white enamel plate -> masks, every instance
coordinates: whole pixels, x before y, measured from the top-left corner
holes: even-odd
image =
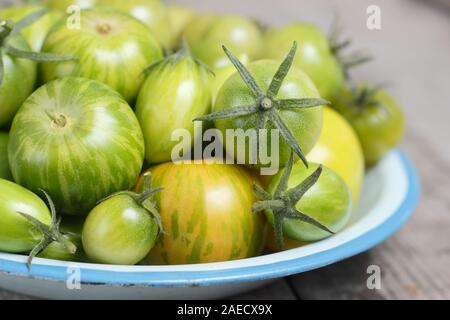
[[[260,286],[274,279],[323,267],[363,252],[379,244],[395,232],[409,218],[417,203],[419,196],[419,182],[413,167],[401,151],[393,151],[375,168],[370,170],[367,174],[359,210],[355,213],[349,225],[342,231],[329,239],[288,251],[247,259],[220,263],[174,266],[114,266],[93,264],[73,263],[42,259],[35,259],[31,270],[27,269],[25,256],[0,253],[0,287],[10,290],[42,298],[97,299],[204,299],[221,298]]]

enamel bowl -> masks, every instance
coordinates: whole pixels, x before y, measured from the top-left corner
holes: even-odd
[[[419,182],[412,165],[401,151],[392,151],[377,167],[370,170],[367,174],[359,210],[355,212],[350,223],[343,231],[328,239],[296,249],[249,259],[218,263],[175,266],[117,266],[63,262],[43,259],[35,259],[31,270],[27,269],[25,256],[0,253],[0,287],[13,291],[41,298],[66,299],[207,299],[222,298],[262,286],[274,279],[323,267],[363,252],[377,245],[389,237],[407,221],[416,206],[419,196]]]

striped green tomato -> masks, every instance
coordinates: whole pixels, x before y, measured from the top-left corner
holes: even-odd
[[[9,137],[8,133],[0,132],[0,177],[1,179],[12,180],[12,177],[9,165],[8,154],[7,150],[8,146]]]
[[[0,85],[0,127],[7,125],[11,122],[14,116],[21,105],[33,90],[36,80],[37,67],[35,62],[29,60],[17,58],[10,55],[4,51],[0,51],[0,58],[3,62],[3,79]],[[16,35],[8,38],[8,43],[16,48],[27,51],[31,50],[25,39],[20,35]],[[2,44],[0,39],[0,48]]]
[[[96,0],[97,6],[106,6],[126,12],[146,24],[161,44],[166,48],[170,47],[171,41],[171,31],[168,13],[166,5],[160,0]]]
[[[328,228],[335,233],[341,231],[346,225],[350,219],[352,208],[351,194],[347,185],[342,178],[329,168],[323,166],[323,170],[317,181],[301,198],[294,206],[300,212],[317,221]],[[285,218],[282,223],[283,232],[287,239],[310,242],[324,239],[332,235],[328,232],[322,230],[316,226],[297,219]],[[303,182],[317,170],[319,165],[310,162],[309,168],[305,168],[302,163],[296,163],[293,167],[287,183],[288,189],[292,188]],[[272,180],[268,188],[269,193],[274,194],[283,176],[285,169],[277,174]],[[274,226],[274,216],[273,211],[267,209],[266,214],[269,221]]]
[[[49,8],[66,12],[70,6],[77,6],[82,9],[85,9],[90,8],[94,6],[97,0],[45,0],[46,4]]]
[[[73,78],[69,77],[50,82],[32,94],[23,105],[15,118],[11,129],[8,150],[12,174],[17,182],[35,192],[40,188],[49,192],[60,213],[72,215],[86,215],[99,200],[112,193],[132,187],[139,175],[143,163],[144,151],[143,135],[133,111],[120,95],[103,83],[82,78]]]
[[[191,55],[186,47],[179,52],[158,63],[151,68],[139,94],[136,107],[136,113],[144,134],[146,146],[146,160],[150,163],[158,163],[170,161],[172,157],[172,150],[180,142],[172,140],[172,134],[178,129],[184,129],[190,132],[191,139],[185,141],[188,150],[197,137],[194,134],[194,124],[192,120],[210,112],[211,106],[211,96],[208,84],[210,77],[207,70]]]
[[[79,76],[101,81],[109,85],[121,94],[128,102],[132,102],[136,97],[139,89],[144,79],[141,75],[143,70],[149,65],[162,58],[162,49],[145,24],[124,13],[103,8],[86,10],[81,12],[81,24],[79,28],[68,28],[65,19],[56,25],[52,30],[45,41],[43,50],[50,53],[77,57],[80,60],[60,63],[42,63],[42,69],[43,80],[47,82],[65,76]]]
[[[151,169],[153,180],[155,188],[162,185],[165,189],[155,196],[155,201],[160,213],[164,232],[154,248],[150,252],[147,259],[148,263],[167,264],[187,264],[225,261],[252,257],[260,254],[265,239],[266,229],[265,219],[262,214],[251,213],[250,209],[255,199],[252,185],[254,178],[244,169],[238,166],[214,164],[182,164],[166,163]]]
[[[48,33],[53,25],[62,17],[61,13],[57,11],[51,10],[32,24],[21,31],[22,34],[25,38],[33,51],[37,52],[41,51],[44,41]],[[45,8],[37,5],[23,5],[21,6],[16,6],[8,7],[0,11],[0,17],[4,19],[10,19],[15,22],[19,21],[29,15],[44,9]]]
[[[31,251],[37,245],[41,239],[39,231],[35,229],[31,223],[18,213],[19,211],[33,217],[49,227],[51,223],[51,215],[45,203],[35,194],[16,184],[6,180],[0,179],[0,251],[14,253],[23,253]]]

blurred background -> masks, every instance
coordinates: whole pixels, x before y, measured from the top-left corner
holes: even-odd
[[[329,31],[334,16],[338,17],[346,35],[352,39],[356,48],[363,49],[374,57],[374,61],[353,71],[355,80],[386,84],[389,92],[401,103],[407,118],[407,132],[402,147],[412,160],[417,168],[422,181],[422,199],[414,216],[394,237],[369,252],[329,267],[277,281],[269,286],[236,298],[263,299],[450,299],[450,206],[450,143],[450,0],[427,1],[423,0],[267,0],[170,0],[166,2],[187,5],[201,12],[216,12],[241,14],[257,18],[270,25],[280,25],[297,21],[308,21],[318,25],[325,31]],[[380,266],[382,271],[382,290],[367,290],[367,267],[374,264]],[[369,5],[378,5],[381,10],[381,30],[369,30],[366,26],[367,15],[366,10]],[[0,298],[27,298],[0,290]],[[0,0],[0,7],[15,1]]]

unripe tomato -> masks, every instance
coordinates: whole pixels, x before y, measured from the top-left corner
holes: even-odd
[[[189,24],[194,19],[195,15],[192,9],[181,5],[168,5],[168,14],[171,32],[171,41],[170,48],[174,48],[177,44],[181,38],[182,33]]]
[[[40,52],[42,48],[45,38],[50,30],[62,16],[60,12],[53,10],[51,10],[32,24],[21,31],[21,33],[27,41],[33,51]],[[17,22],[29,15],[44,9],[45,8],[37,5],[23,5],[21,6],[13,6],[0,10],[0,18],[6,19],[10,19]]]
[[[97,6],[104,6],[124,11],[147,25],[157,39],[164,47],[168,48],[171,44],[171,33],[168,14],[166,5],[161,0],[97,0],[96,2]]]
[[[266,33],[264,47],[265,51],[264,56],[271,59],[281,59],[293,41],[297,41],[299,45],[298,54],[294,62],[297,67],[303,70],[310,76],[317,87],[322,97],[328,100],[332,100],[339,92],[345,84],[344,72],[332,52],[326,36],[316,27],[310,24],[297,23],[278,28],[271,29]]]
[[[46,4],[49,8],[66,12],[70,6],[77,6],[82,9],[92,8],[95,4],[96,4],[97,0],[45,0]]]
[[[209,24],[209,26],[203,31],[203,35],[196,41],[192,43],[193,51],[197,57],[213,68],[218,68],[231,64],[222,50],[223,45],[235,53],[239,58],[244,56],[251,60],[255,60],[261,56],[263,41],[262,33],[256,23],[247,18],[230,15],[219,17]]]
[[[45,42],[43,51],[51,53],[76,57],[80,60],[61,63],[43,63],[41,68],[44,81],[46,82],[59,78],[69,76],[83,77],[104,82],[120,93],[129,102],[133,102],[144,79],[142,72],[150,64],[162,58],[162,49],[147,27],[143,23],[124,13],[103,8],[81,11],[81,28],[68,29],[65,21],[61,21],[52,29]]]
[[[160,217],[154,205],[149,198],[159,191],[151,189],[150,175],[144,176],[147,179],[145,188],[140,194],[127,191],[120,192],[109,197],[96,206],[89,214],[84,224],[82,235],[83,246],[89,258],[94,262],[110,264],[133,265],[141,261],[148,253],[154,245],[160,230],[159,221]]]
[[[35,192],[41,189],[47,190],[61,213],[72,215],[86,215],[99,200],[114,192],[131,188],[139,176],[142,167],[144,155],[144,144],[142,132],[135,115],[130,107],[119,94],[103,83],[83,78],[73,78],[69,77],[50,82],[33,93],[22,106],[15,118],[11,128],[8,149],[9,162],[15,181]]]
[[[335,233],[343,229],[348,222],[352,211],[351,195],[347,186],[343,179],[330,169],[323,167],[322,172],[316,183],[310,188],[306,192],[294,206],[300,212],[315,220]],[[316,226],[300,220],[285,218],[282,223],[283,232],[286,238],[289,239],[309,242],[322,240],[332,235],[328,232],[322,230]],[[294,165],[287,184],[288,189],[293,188],[309,178],[320,166],[311,162],[309,168],[305,168],[303,164],[299,163]],[[272,180],[268,188],[269,194],[274,194],[284,173],[284,169],[276,175]],[[267,210],[266,215],[270,223],[274,225],[274,216],[273,211]]]
[[[367,166],[373,166],[384,157],[386,153],[399,144],[404,134],[404,116],[402,111],[396,100],[383,90],[367,84],[361,84],[354,90],[344,89],[339,97],[332,106],[347,119],[354,129],[358,136],[363,149],[365,160]]]
[[[12,177],[9,164],[7,148],[8,148],[9,135],[7,133],[1,132],[0,133],[0,178],[3,179],[12,181]]]
[[[36,81],[37,67],[35,62],[28,60],[15,57],[9,54],[5,51],[1,50],[0,54],[3,64],[3,77],[0,86],[0,101],[1,105],[0,110],[0,127],[10,124],[14,116],[21,105],[33,90]],[[20,50],[29,51],[31,50],[25,39],[20,35],[15,35],[7,38],[8,44]],[[3,43],[7,39],[0,39],[0,48],[2,47]]]
[[[202,64],[193,57],[188,48],[183,48],[179,52],[152,66],[139,94],[136,107],[136,114],[142,128],[146,145],[146,160],[150,163],[160,163],[170,161],[172,157],[172,150],[180,141],[172,141],[172,135],[176,130],[183,129],[190,133],[191,140],[185,140],[186,148],[190,150],[193,143],[198,138],[194,132],[194,124],[192,120],[211,111],[211,96],[208,84],[211,76]]]
[[[266,224],[263,215],[258,213],[251,213],[250,209],[256,198],[251,187],[255,178],[239,166],[214,164],[183,164],[167,163],[151,168],[155,186],[163,186],[164,190],[154,197],[161,216],[164,232],[154,248],[150,252],[146,261],[152,264],[188,264],[226,261],[252,257],[260,254],[264,243],[266,231]]]

